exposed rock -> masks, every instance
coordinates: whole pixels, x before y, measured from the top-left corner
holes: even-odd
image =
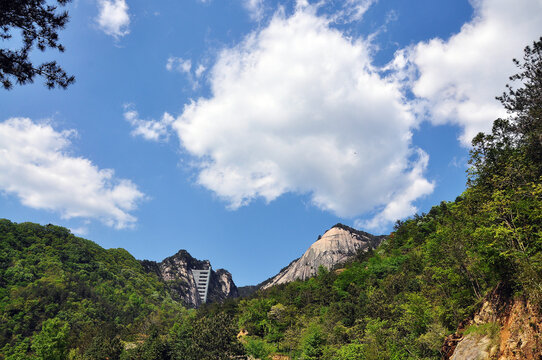
[[[173,299],[183,302],[187,307],[199,307],[202,303],[198,294],[196,284],[192,270],[199,270],[208,268],[211,263],[207,260],[199,260],[194,258],[185,250],[181,250],[176,254],[158,263],[154,261],[144,260],[140,262],[146,271],[154,273],[162,280],[169,291]],[[215,271],[212,269],[210,278],[207,299],[208,302],[219,302],[230,297],[238,297],[238,292],[236,287],[229,272],[223,269],[219,269]]]
[[[470,334],[465,336],[462,340],[457,346],[450,360],[476,360],[489,359],[490,353],[490,348],[492,344],[492,340],[490,336],[484,336],[476,334]]]
[[[499,327],[495,336],[481,333],[471,333],[462,337],[463,329],[448,338],[443,349],[444,359],[457,360],[461,359],[494,360],[542,360],[542,317],[530,303],[521,297],[511,297],[509,290],[498,287],[485,298],[481,307],[465,325],[459,328],[492,324]]]
[[[220,269],[211,272],[211,276],[209,285],[208,296],[208,302],[221,302],[228,298],[232,298],[239,297],[238,289],[237,288],[233,281],[232,276],[227,270]]]
[[[331,269],[338,264],[344,263],[356,255],[361,251],[367,251],[375,248],[384,240],[385,236],[375,236],[349,227],[338,223],[329,230],[314,243],[308,249],[301,258],[295,260],[282,270],[274,277],[261,284],[261,288],[265,289],[275,285],[289,282],[297,280],[304,280],[316,275],[320,266]]]
[[[542,359],[542,316],[536,313],[534,307],[523,299],[515,299],[511,304],[509,313],[507,317],[503,319],[500,337],[499,360],[512,359],[522,359],[526,360],[537,359]]]

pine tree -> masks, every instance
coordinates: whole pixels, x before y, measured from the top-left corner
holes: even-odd
[[[13,50],[8,48],[0,49],[0,81],[5,89],[11,89],[14,81],[20,84],[32,83],[37,75],[45,78],[45,84],[49,89],[58,86],[65,88],[75,81],[75,77],[69,75],[54,61],[44,63],[35,66],[28,57],[35,44],[39,50],[44,51],[48,48],[64,51],[64,46],[58,42],[58,31],[64,27],[68,21],[68,15],[67,11],[57,12],[58,6],[51,5],[45,0],[0,0],[0,39],[5,40],[13,39],[13,32],[20,30],[22,34],[22,45],[20,49]],[[64,6],[72,0],[56,0],[59,6]]]

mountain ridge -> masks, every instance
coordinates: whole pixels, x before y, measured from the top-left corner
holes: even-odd
[[[238,297],[239,293],[237,287],[233,281],[231,273],[224,269],[213,270],[209,260],[199,260],[191,256],[187,250],[181,249],[175,254],[166,258],[159,262],[148,260],[140,260],[141,264],[147,273],[154,273],[166,287],[174,300],[180,301],[188,307],[198,307],[202,305],[202,300],[198,294],[196,281],[192,270],[211,269],[208,285],[207,296],[207,302],[221,302],[227,298]]]
[[[375,249],[386,237],[385,235],[373,235],[363,231],[355,229],[341,223],[337,223],[328,230],[315,241],[305,252],[302,256],[294,260],[272,277],[259,284],[258,288],[264,290],[276,285],[297,280],[305,280],[317,274],[318,268],[322,266],[326,267],[328,270],[339,264],[347,261],[355,256],[361,251],[367,251],[371,249]]]

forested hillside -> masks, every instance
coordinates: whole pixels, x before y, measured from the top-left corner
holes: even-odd
[[[182,307],[170,299],[157,277],[146,274],[139,262],[124,249],[104,249],[90,241],[76,237],[64,228],[52,225],[42,226],[31,223],[16,224],[4,219],[0,223],[0,358],[17,359],[35,358],[40,359],[62,359],[82,355],[95,359],[118,355],[123,347],[120,342],[121,337],[124,341],[138,341],[138,334],[147,332],[152,324],[166,319],[173,322]]]

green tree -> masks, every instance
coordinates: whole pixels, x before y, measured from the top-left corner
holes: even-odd
[[[257,359],[266,360],[270,359],[270,355],[271,355],[277,350],[273,345],[269,344],[263,340],[256,337],[247,337],[245,345],[244,343],[245,349],[247,354]]]
[[[192,340],[193,342],[194,360],[198,359],[215,360],[228,360],[237,355],[242,355],[244,352],[242,345],[237,339],[237,326],[233,319],[225,313],[219,312],[219,313],[197,319],[194,324],[193,336]]]
[[[303,337],[302,342],[302,350],[301,359],[306,360],[316,360],[321,359],[323,353],[326,340],[324,333],[320,327],[316,325],[310,325]]]
[[[68,344],[67,341],[69,329],[69,324],[58,318],[52,318],[54,319],[49,319],[43,322],[41,332],[39,333],[33,338],[31,347],[34,352],[40,359],[55,360],[64,360],[67,355]]]
[[[338,350],[335,356],[335,360],[355,360],[364,359],[366,351],[365,352],[366,347],[364,344],[356,343],[351,343],[343,346]]]
[[[520,72],[510,77],[511,81],[519,81],[523,86],[515,90],[511,85],[507,85],[507,90],[499,99],[503,105],[511,114],[514,127],[514,131],[517,135],[519,144],[524,148],[525,154],[529,160],[536,169],[534,174],[535,180],[542,175],[542,62],[542,36],[539,40],[533,43],[532,47],[528,46],[524,50],[523,62],[516,59],[513,60]]]
[[[148,337],[142,345],[137,348],[135,359],[142,360],[158,360],[167,359],[168,353],[169,353],[167,345],[160,335],[158,328],[152,328]]]
[[[516,90],[512,85],[507,85],[507,90],[499,99],[510,115],[507,119],[497,119],[490,134],[479,133],[473,140],[473,149],[471,153],[471,168],[466,200],[481,210],[477,216],[479,220],[473,237],[486,248],[486,258],[496,272],[503,272],[502,280],[524,289],[531,298],[542,304],[542,266],[540,253],[542,249],[542,65],[542,37],[531,46],[527,46],[524,51],[523,61],[513,60],[520,71],[509,79],[521,84]]]
[[[193,325],[194,319],[191,313],[181,321],[174,324],[170,331],[169,338],[169,342],[170,356],[172,360],[176,360],[197,358],[194,353],[193,342],[194,330]]]
[[[540,181],[542,173],[542,37],[531,46],[527,46],[524,51],[523,63],[516,59],[513,60],[520,72],[511,76],[510,80],[520,82],[521,86],[517,90],[510,85],[506,85],[507,91],[498,98],[510,115],[507,119],[497,119],[490,134],[479,133],[472,141],[473,148],[469,162],[472,166],[470,172],[469,184],[481,186],[486,190],[498,189],[534,181]]]
[[[90,346],[85,353],[85,358],[89,360],[101,360],[105,359],[112,360],[118,360],[122,352],[123,348],[119,338],[115,334],[114,332],[107,331],[99,334],[94,338]]]

